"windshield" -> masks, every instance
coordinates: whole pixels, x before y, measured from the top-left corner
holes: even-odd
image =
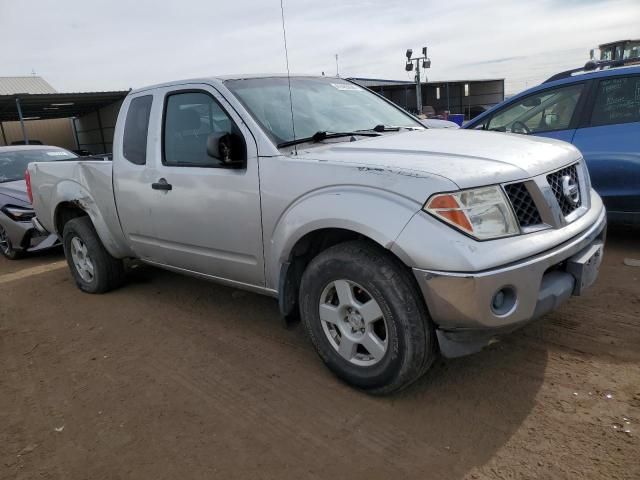
[[[0,183],[20,180],[24,179],[25,170],[30,162],[43,162],[76,159],[76,155],[66,150],[53,148],[49,149],[15,149],[4,151],[0,147]]]
[[[423,128],[423,126],[407,114],[367,90],[356,85],[336,78],[291,77],[291,93],[295,126],[295,139],[312,137],[316,132],[352,132],[372,129],[377,126]],[[229,80],[224,83],[240,101],[277,145],[294,140],[292,124],[288,81],[287,77],[274,77],[238,80]]]

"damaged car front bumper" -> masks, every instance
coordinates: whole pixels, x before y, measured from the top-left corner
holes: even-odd
[[[589,228],[571,239],[545,252],[501,267],[479,272],[466,273],[413,269],[423,294],[431,316],[437,327],[437,333],[441,351],[445,357],[455,357],[473,353],[480,350],[498,336],[516,329],[531,321],[556,309],[572,295],[579,295],[595,281],[601,261],[606,233],[606,213],[603,208],[598,220]]]

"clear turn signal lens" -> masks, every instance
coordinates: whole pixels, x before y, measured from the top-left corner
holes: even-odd
[[[426,203],[424,210],[428,213],[480,240],[485,240],[515,235],[519,233],[518,225],[508,201],[502,190],[499,186],[491,186],[450,193],[433,195]]]

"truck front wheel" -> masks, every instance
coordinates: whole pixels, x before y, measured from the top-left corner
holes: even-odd
[[[422,376],[431,365],[437,354],[434,331],[425,306],[408,270],[383,249],[362,241],[351,241],[334,246],[324,251],[312,260],[303,274],[300,291],[300,302],[302,318],[308,334],[318,353],[329,368],[339,377],[351,385],[375,394],[388,394],[404,388]]]
[[[122,261],[111,256],[104,247],[97,234],[89,217],[84,216],[72,219],[65,224],[63,232],[63,242],[65,255],[70,269],[78,288],[89,293],[105,293],[120,286],[124,279],[124,267]]]

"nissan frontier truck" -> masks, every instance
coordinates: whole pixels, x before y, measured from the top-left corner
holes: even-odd
[[[412,383],[427,371],[439,354],[454,357],[476,352],[498,337],[558,308],[568,297],[581,295],[595,281],[602,257],[607,222],[603,203],[593,189],[580,152],[570,144],[550,139],[468,130],[425,128],[417,119],[380,96],[340,78],[268,75],[208,78],[173,82],[130,91],[119,112],[113,140],[113,161],[76,161],[29,164],[26,178],[36,214],[34,223],[40,231],[59,235],[76,285],[87,293],[105,293],[124,284],[124,261],[128,259],[275,297],[284,318],[299,316],[319,356],[337,376],[356,387],[377,395],[394,392]]]

